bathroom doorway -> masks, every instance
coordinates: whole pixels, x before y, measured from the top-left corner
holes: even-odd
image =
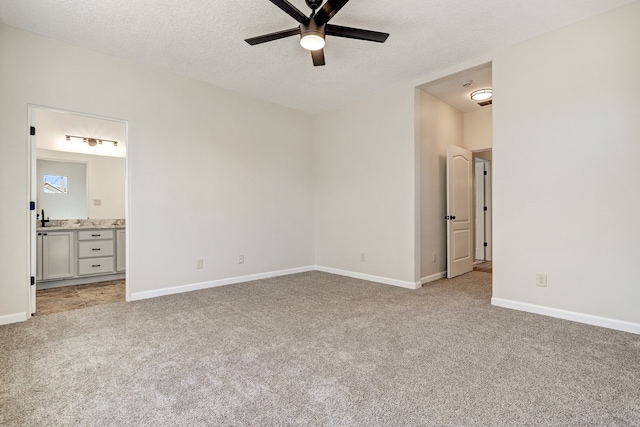
[[[31,314],[39,315],[126,300],[127,292],[126,272],[127,263],[127,173],[128,123],[123,120],[46,107],[29,105],[30,139],[30,235],[29,240],[30,252],[31,284],[29,289]]]

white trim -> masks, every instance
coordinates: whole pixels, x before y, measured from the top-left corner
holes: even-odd
[[[430,275],[431,276],[426,276],[420,279],[420,281],[422,285],[439,280],[446,277],[446,271],[443,271],[438,273]]]
[[[268,278],[306,272],[315,270],[313,266],[302,267],[249,275],[216,280],[212,281],[177,286],[149,291],[137,292],[131,294],[130,301],[142,300],[155,297],[182,293],[190,291],[206,289],[216,287]]]
[[[397,286],[414,290],[420,288],[423,284],[420,282],[411,282],[366,274],[321,266],[316,265],[315,270],[334,274],[344,276],[365,280],[390,285]]]
[[[498,298],[491,298],[491,305],[528,312],[553,317],[596,326],[637,334],[640,334],[640,324],[619,320],[575,312],[543,306],[526,303]]]
[[[22,313],[17,313],[6,315],[0,316],[0,325],[10,324],[13,323],[26,321],[29,317],[27,313],[28,312],[20,312]]]

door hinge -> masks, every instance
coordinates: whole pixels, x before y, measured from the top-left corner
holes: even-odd
[[[488,211],[488,207],[486,205],[484,208],[484,211]]]
[[[486,175],[487,175],[487,171],[483,171],[483,174]]]
[[[29,205],[29,209],[30,211],[34,211],[35,209],[35,203],[34,201],[30,201]]]
[[[31,276],[30,278],[30,282],[31,286],[35,285],[35,283],[36,281],[34,276]]]
[[[34,136],[35,134],[36,136],[36,128],[33,126],[31,126],[30,129],[30,135]]]
[[[486,242],[484,242],[484,247],[488,247],[488,243]]]

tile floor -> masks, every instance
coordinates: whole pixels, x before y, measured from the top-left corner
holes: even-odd
[[[125,280],[111,281],[62,287],[36,291],[36,315],[41,315],[54,313],[122,301],[125,301]]]
[[[479,264],[475,264],[474,267],[474,271],[479,271],[483,272],[492,273],[492,262],[490,261],[486,261],[484,262],[480,262]]]

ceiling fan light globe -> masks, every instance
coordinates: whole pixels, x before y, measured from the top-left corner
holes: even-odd
[[[321,35],[313,34],[306,34],[301,37],[300,42],[301,46],[305,49],[311,51],[319,50],[325,47],[325,39]]]

